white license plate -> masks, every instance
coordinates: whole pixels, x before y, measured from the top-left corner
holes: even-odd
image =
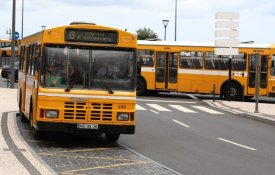
[[[77,124],[77,128],[80,129],[98,129],[98,124]]]

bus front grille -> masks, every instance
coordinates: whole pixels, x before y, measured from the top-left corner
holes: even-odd
[[[91,103],[91,112],[90,119],[93,120],[100,121],[98,120],[111,121],[112,119],[112,104],[102,103]]]
[[[84,121],[86,120],[86,105],[87,107],[86,103],[72,102],[65,102],[64,117],[64,119],[74,120],[72,119]]]
[[[90,114],[89,118],[89,120],[94,121],[112,121],[112,114],[113,105],[108,103],[93,103],[73,102],[65,102],[64,107],[64,119],[69,120],[74,120],[85,121],[86,119],[87,114]]]

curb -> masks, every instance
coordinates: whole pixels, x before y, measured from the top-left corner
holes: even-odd
[[[238,110],[235,109],[230,107],[225,107],[227,106],[221,107],[216,105],[215,103],[219,103],[222,106],[224,105],[218,102],[212,102],[204,100],[201,100],[203,103],[209,106],[222,110],[226,111],[233,114],[236,114],[243,117],[259,121],[263,122],[268,124],[275,125],[275,121],[274,119],[259,113],[257,114],[251,113],[246,111]]]

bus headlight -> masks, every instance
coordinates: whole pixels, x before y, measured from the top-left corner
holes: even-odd
[[[57,118],[58,116],[58,111],[56,110],[46,110],[46,118]]]
[[[118,113],[117,116],[117,120],[120,121],[128,121],[129,119],[129,114],[127,113]]]

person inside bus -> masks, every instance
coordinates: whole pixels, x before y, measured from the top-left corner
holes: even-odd
[[[103,61],[100,66],[100,67],[97,72],[96,75],[97,78],[101,78],[106,79],[104,78],[113,79],[117,79],[117,75],[119,71],[118,67],[115,65],[109,65],[108,62],[104,61]]]

